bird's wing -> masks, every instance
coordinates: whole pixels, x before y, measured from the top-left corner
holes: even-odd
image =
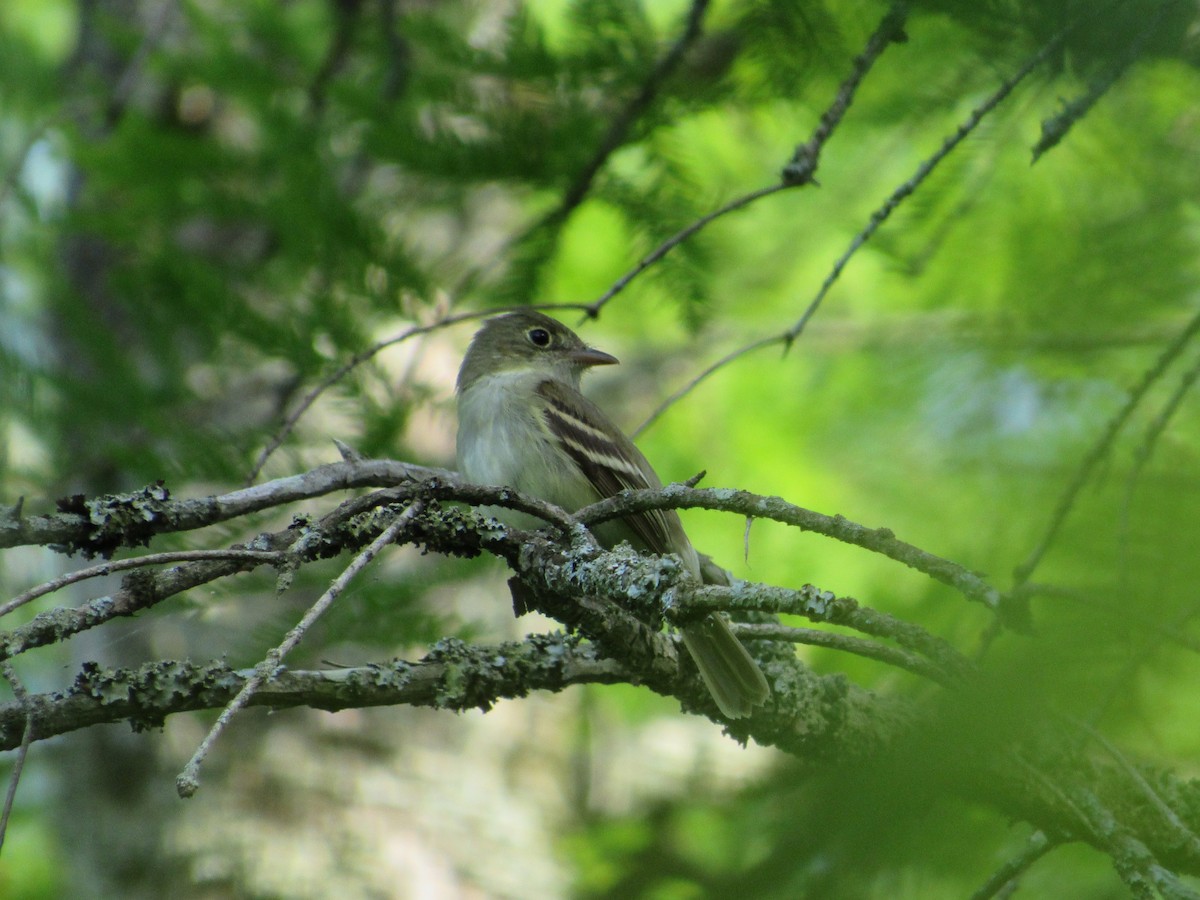
[[[538,394],[546,401],[543,413],[548,428],[564,450],[579,467],[603,499],[627,489],[660,488],[662,484],[643,454],[619,430],[598,407],[568,384],[555,379],[547,379],[538,386]],[[632,534],[627,537],[636,545],[657,554],[672,553],[685,554],[690,547],[676,513],[672,510],[651,510],[622,518]]]

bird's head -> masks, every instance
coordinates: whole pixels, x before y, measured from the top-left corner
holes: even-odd
[[[532,309],[507,314],[488,320],[475,335],[465,356],[458,376],[457,389],[461,393],[481,377],[526,370],[543,371],[549,376],[578,385],[582,372],[591,366],[614,364],[619,361],[614,356],[589,346],[569,328],[556,320]]]

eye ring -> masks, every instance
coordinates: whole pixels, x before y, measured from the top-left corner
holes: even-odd
[[[531,343],[538,347],[546,347],[550,345],[551,341],[551,333],[546,329],[538,327],[531,329],[527,332],[527,337]]]

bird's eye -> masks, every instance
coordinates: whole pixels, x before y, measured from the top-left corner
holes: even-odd
[[[551,341],[551,336],[549,331],[543,328],[535,328],[530,330],[527,334],[528,339],[536,346],[541,347],[545,347],[549,345]]]

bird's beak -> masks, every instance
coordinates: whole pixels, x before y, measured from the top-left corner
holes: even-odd
[[[586,367],[600,365],[618,364],[619,360],[613,355],[588,347],[570,352],[570,360],[580,366]]]

